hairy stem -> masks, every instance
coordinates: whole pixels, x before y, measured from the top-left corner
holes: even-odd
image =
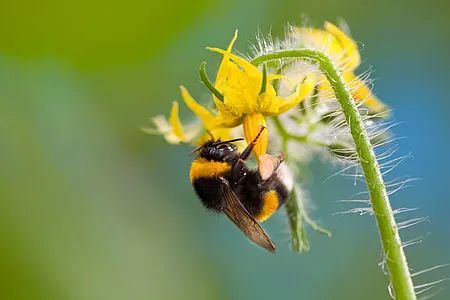
[[[306,209],[303,204],[303,199],[297,190],[298,187],[294,187],[291,192],[291,193],[286,202],[285,208],[287,212],[291,234],[291,242],[293,250],[300,253],[307,252],[309,249],[309,244],[304,224],[310,225],[315,230],[331,238],[331,232],[321,227],[319,224],[309,217]],[[291,134],[286,130],[278,117],[274,116],[272,120],[281,138],[282,148],[283,153],[287,153],[287,144],[289,140],[294,140],[298,142],[307,143],[309,141],[307,136],[296,136]]]
[[[305,228],[303,222],[303,216],[301,212],[301,199],[297,199],[297,193],[294,187],[286,203],[286,209],[288,216],[289,224],[291,232],[291,242],[293,250],[300,253],[309,251],[309,244]]]
[[[267,61],[285,59],[291,58],[296,59],[307,59],[317,63],[329,82],[333,89],[336,97],[340,104],[355,144],[358,157],[364,173],[380,235],[389,271],[390,279],[395,297],[397,300],[407,300],[416,299],[410,273],[402,246],[396,223],[394,217],[378,162],[372,145],[368,136],[361,117],[349,91],[346,86],[340,73],[330,58],[322,52],[308,49],[300,49],[296,50],[291,50],[279,51],[257,57],[252,62],[255,66]]]

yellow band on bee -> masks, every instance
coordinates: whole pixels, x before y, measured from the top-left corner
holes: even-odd
[[[266,220],[274,213],[275,213],[279,206],[279,200],[277,192],[274,190],[270,190],[272,191],[266,192],[263,196],[263,205],[260,212],[255,216],[255,219],[260,222],[262,222]]]
[[[190,170],[190,180],[192,183],[195,179],[204,178],[211,178],[218,177],[227,173],[231,171],[231,165],[225,162],[210,161],[204,158],[197,158],[192,162]]]

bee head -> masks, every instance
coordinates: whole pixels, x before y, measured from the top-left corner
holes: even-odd
[[[215,141],[211,140],[207,142],[193,151],[194,153],[197,152],[199,157],[206,158],[204,159],[215,161],[225,161],[229,162],[239,157],[239,152],[238,154],[237,147],[232,143],[234,142],[244,140],[241,138],[237,138],[239,139],[235,139],[224,141],[219,140]]]

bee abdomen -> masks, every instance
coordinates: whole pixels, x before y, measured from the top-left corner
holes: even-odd
[[[221,176],[227,176],[232,168],[231,164],[224,162],[210,160],[200,157],[192,162],[190,170],[190,180],[194,188],[197,195],[200,199],[202,203],[206,208],[220,213],[223,209],[225,204],[222,195],[222,190],[221,183],[217,178]]]
[[[265,221],[277,211],[284,203],[288,197],[288,193],[287,189],[284,185],[280,184],[273,189],[263,192],[261,196],[261,205],[259,210],[255,214],[254,218],[260,222]]]
[[[192,183],[196,193],[205,207],[216,212],[220,212],[223,210],[225,203],[221,194],[222,193],[221,184],[216,178],[196,178]]]

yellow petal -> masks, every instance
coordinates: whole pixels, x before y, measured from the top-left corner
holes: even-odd
[[[293,32],[296,41],[300,47],[305,47],[311,49],[315,49],[323,52],[327,54],[332,58],[335,63],[339,64],[343,57],[345,53],[343,47],[336,37],[331,33],[327,31],[321,29],[309,28],[302,27],[300,28],[295,28]]]
[[[281,102],[278,108],[278,113],[276,114],[281,114],[291,109],[300,103],[307,98],[311,96],[314,90],[315,84],[315,82],[311,76],[306,76],[304,81],[302,84],[298,85],[295,93],[287,98],[288,99],[284,100],[280,98]]]
[[[202,145],[213,138],[215,140],[222,140],[222,141],[231,139],[231,128],[230,128],[219,127],[208,131],[210,132],[208,133],[206,132],[194,143],[200,146],[201,145]]]
[[[206,108],[197,102],[189,93],[185,87],[181,86],[180,87],[182,96],[185,103],[192,112],[197,115],[197,117],[201,120],[203,124],[206,129],[209,129],[217,127],[217,125],[216,116],[213,114]]]
[[[360,65],[361,59],[356,42],[344,33],[343,31],[333,24],[329,22],[325,22],[325,30],[332,34],[339,42],[345,52],[344,54],[346,58],[345,61],[345,70],[349,71],[353,71]]]
[[[279,106],[282,101],[276,94],[274,87],[269,83],[267,83],[266,90],[265,92],[257,96],[257,103],[258,105],[254,112],[251,113],[259,112],[265,115],[274,115],[278,114]]]
[[[351,92],[353,97],[356,102],[363,102],[364,106],[368,108],[371,113],[375,113],[386,112],[388,108],[388,106],[375,96],[372,93],[370,88],[366,85],[364,81],[355,76],[353,73],[349,72],[344,74],[344,80],[350,87]]]
[[[233,37],[228,46],[218,70],[216,80],[216,85],[219,78],[220,76],[228,73],[228,68],[230,63],[232,63],[229,60],[228,54],[231,53],[233,47],[236,40],[237,40],[238,34],[238,30],[236,30]]]
[[[261,127],[262,126],[266,127],[266,122],[264,116],[261,114],[253,114],[251,115],[247,115],[244,117],[243,124],[244,136],[248,144],[252,143],[253,141],[260,131]],[[257,141],[253,149],[253,153],[257,159],[262,155],[266,153],[268,142],[268,134],[267,129],[262,132]]]
[[[174,101],[172,104],[172,106],[169,119],[169,124],[171,128],[173,133],[181,140],[184,141],[185,139],[183,127],[179,118],[179,107],[178,102]]]
[[[161,115],[159,115],[152,118],[152,121],[156,127],[157,128],[142,128],[142,129],[145,133],[150,134],[163,135],[166,141],[171,144],[179,144],[185,142],[184,138],[176,135],[173,130],[171,126],[165,116]]]
[[[225,60],[225,55],[229,56],[229,58],[241,68],[250,76],[261,77],[262,79],[262,74],[258,68],[252,64],[247,60],[243,58],[226,51],[219,48],[207,48],[208,50],[219,53],[223,55]],[[218,76],[219,77],[220,73],[221,73],[219,69]]]
[[[223,54],[224,56],[223,60],[229,60],[230,62],[225,71],[218,71],[215,87],[224,94],[225,101],[223,102],[215,101],[218,111],[225,115],[238,119],[244,114],[251,114],[257,111],[258,105],[258,95],[261,88],[262,77],[262,72],[256,67],[246,60],[240,57],[221,49],[215,48],[211,48],[210,50]]]

